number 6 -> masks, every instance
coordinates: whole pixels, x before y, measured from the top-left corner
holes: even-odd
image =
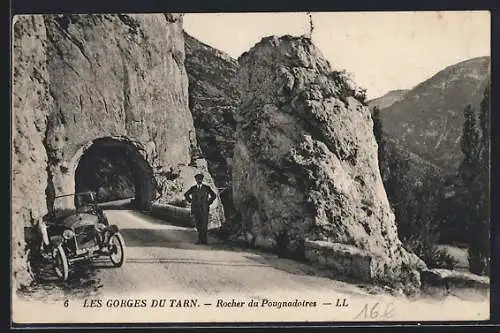
[[[379,315],[379,311],[377,309],[379,305],[378,301],[377,303],[375,303],[371,309],[370,314],[371,318],[375,318],[374,319],[378,317]]]

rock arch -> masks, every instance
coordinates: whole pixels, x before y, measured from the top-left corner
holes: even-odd
[[[107,137],[100,137],[83,144],[66,163],[61,163],[57,171],[52,173],[52,177],[53,189],[50,191],[52,198],[48,198],[49,202],[53,202],[53,197],[70,193],[80,190],[99,190],[91,184],[81,184],[86,180],[82,176],[82,172],[96,172],[99,170],[92,170],[93,166],[87,162],[83,165],[83,161],[90,156],[94,159],[104,158],[110,153],[119,158],[130,167],[130,171],[134,188],[134,207],[140,209],[144,209],[148,207],[155,198],[157,194],[157,184],[152,167],[149,162],[145,147],[139,142],[127,137],[117,137],[109,136]],[[75,205],[70,196],[66,201],[57,200],[57,205],[62,205],[66,208],[71,208]],[[91,170],[81,170],[90,167]]]

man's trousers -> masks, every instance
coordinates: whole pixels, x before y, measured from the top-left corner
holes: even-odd
[[[194,214],[195,223],[198,233],[198,241],[203,244],[207,244],[207,239],[208,219],[208,214],[198,213],[199,214]]]

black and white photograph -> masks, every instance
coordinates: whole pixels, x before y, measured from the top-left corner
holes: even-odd
[[[491,230],[490,225],[490,140],[491,24],[489,11],[458,11],[167,13],[80,13],[15,15],[11,27],[11,322],[18,324],[170,323],[409,322],[481,321],[490,319]]]

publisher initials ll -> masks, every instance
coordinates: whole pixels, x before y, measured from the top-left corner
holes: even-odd
[[[340,299],[342,298],[337,298],[337,300],[335,306],[338,307],[348,307],[347,299],[346,298]]]

